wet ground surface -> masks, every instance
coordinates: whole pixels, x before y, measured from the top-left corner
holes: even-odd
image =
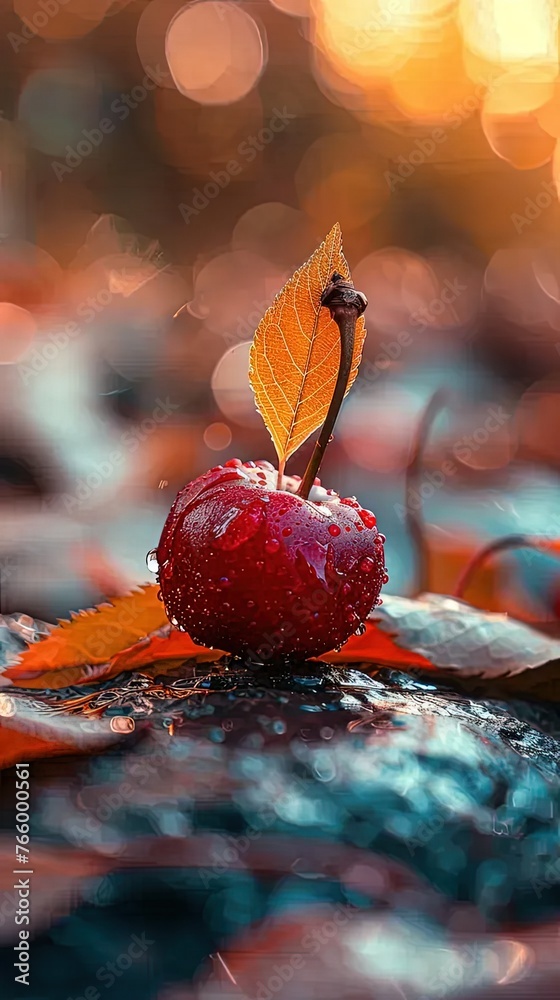
[[[33,1000],[62,1000],[112,988],[119,998],[177,1000],[181,997],[388,998],[560,996],[560,757],[560,710],[552,704],[470,696],[428,677],[387,670],[311,666],[274,674],[187,663],[170,675],[127,674],[99,684],[48,693],[3,689],[16,705],[50,717],[110,725],[115,742],[95,753],[33,762],[32,827],[36,866],[32,989],[24,993]],[[2,996],[17,996],[12,973],[14,922],[7,914],[0,925]],[[13,845],[13,771],[2,775],[3,843]],[[133,936],[152,942],[129,953]]]

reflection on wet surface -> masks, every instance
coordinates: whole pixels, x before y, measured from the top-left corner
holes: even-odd
[[[385,670],[312,666],[270,674],[237,670],[232,660],[214,666],[186,664],[167,675],[126,674],[98,684],[42,693],[5,688],[2,698],[12,700],[7,723],[35,719],[97,731],[96,755],[34,764],[33,828],[37,854],[36,973],[40,1000],[82,995],[100,966],[121,950],[140,927],[154,943],[120,981],[118,999],[244,996],[264,1000],[281,993],[283,998],[377,997],[488,997],[555,996],[560,961],[557,948],[560,901],[558,707],[544,703],[474,698],[426,677]],[[0,969],[9,978],[11,922],[1,929]],[[53,978],[52,967],[61,946],[72,949],[75,964]],[[66,875],[53,877],[62,858]],[[92,939],[97,941],[97,959],[91,959]],[[10,872],[8,852],[2,867]]]

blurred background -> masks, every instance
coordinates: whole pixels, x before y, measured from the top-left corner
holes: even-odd
[[[24,611],[49,621],[148,579],[144,556],[155,544],[175,493],[185,482],[230,457],[275,459],[272,444],[253,404],[247,376],[249,342],[263,313],[283,284],[339,220],[355,284],[369,296],[368,335],[360,376],[345,405],[322,470],[323,483],[372,507],[386,536],[391,593],[410,593],[416,556],[404,521],[411,508],[427,522],[431,589],[449,591],[466,560],[490,539],[516,531],[560,537],[560,267],[558,187],[560,176],[560,84],[557,0],[196,0],[0,0],[1,91],[0,108],[0,611]],[[497,558],[480,577],[470,599],[532,619],[554,618],[560,606],[560,563],[538,551]],[[444,387],[448,396],[428,439],[420,483],[408,492],[403,477],[420,414],[435,390]],[[312,440],[291,461],[288,472],[303,473]]]

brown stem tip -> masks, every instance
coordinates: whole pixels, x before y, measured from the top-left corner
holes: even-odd
[[[353,360],[356,321],[365,310],[368,304],[365,294],[356,290],[353,285],[340,274],[335,271],[329,284],[321,294],[321,305],[329,309],[332,317],[339,327],[341,343],[340,361],[338,375],[330,405],[322,428],[298,491],[302,499],[307,499],[316,477],[326,448],[331,436],[347,387]]]

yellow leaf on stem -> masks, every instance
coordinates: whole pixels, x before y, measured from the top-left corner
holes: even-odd
[[[281,470],[286,461],[325,420],[336,383],[340,360],[340,331],[328,308],[321,306],[321,296],[336,272],[349,281],[350,272],[342,250],[342,235],[338,222],[310,258],[289,280],[266,312],[256,331],[251,351],[249,376],[257,407],[270,433],[277,452]],[[356,325],[352,367],[346,391],[350,389],[357,375],[366,331],[363,316],[359,316]]]

